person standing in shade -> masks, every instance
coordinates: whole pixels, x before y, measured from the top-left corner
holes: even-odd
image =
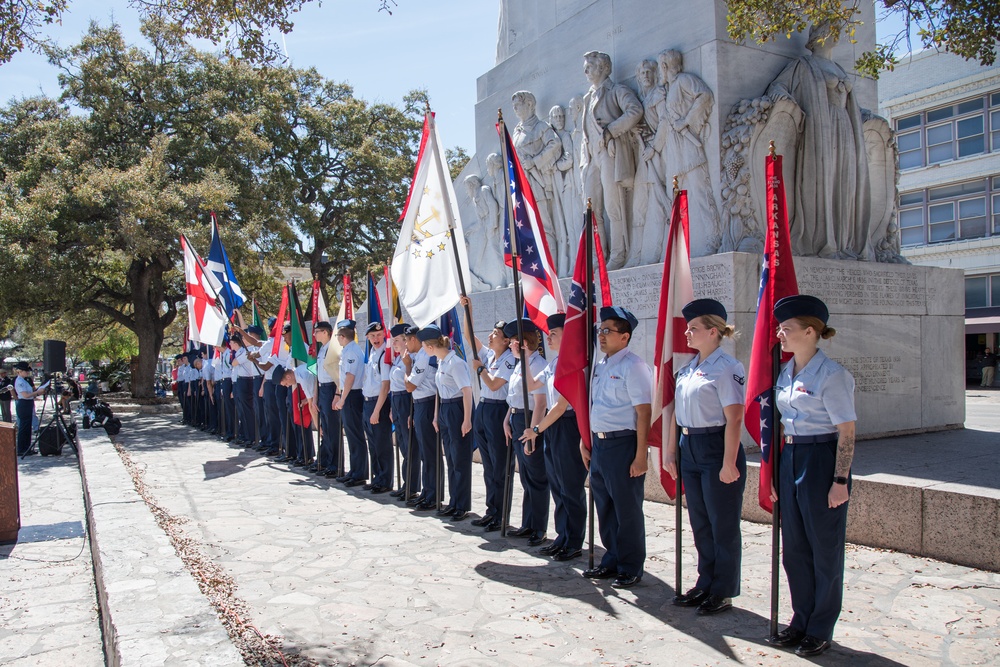
[[[337,390],[336,379],[339,375],[339,353],[335,346],[331,345],[333,333],[332,325],[326,321],[317,322],[314,332],[315,339],[321,346],[317,353],[317,377],[319,385],[317,399],[320,429],[320,446],[317,464],[317,474],[321,474],[328,478],[334,478],[340,475],[339,467],[341,441],[340,440],[340,415],[334,408]]]
[[[14,397],[14,381],[8,375],[8,370],[0,367],[0,412],[2,412],[2,420],[5,422],[12,422],[11,401]]]
[[[473,525],[484,527],[486,533],[499,530],[508,517],[503,516],[504,484],[508,477],[507,467],[509,458],[512,473],[514,458],[508,456],[508,448],[504,425],[508,410],[507,397],[508,383],[517,361],[509,348],[510,340],[503,331],[507,322],[500,320],[495,323],[484,348],[477,336],[475,343],[479,349],[479,359],[473,360],[472,364],[481,384],[480,402],[475,412],[474,423],[475,439],[482,459],[486,507],[483,517],[472,521]]]
[[[406,348],[402,356],[403,365],[406,370],[406,388],[411,394],[413,402],[412,428],[417,452],[413,457],[415,466],[419,463],[420,472],[414,477],[421,482],[422,486],[414,485],[413,492],[420,488],[419,494],[406,499],[406,505],[420,511],[429,511],[437,506],[437,473],[439,457],[436,433],[434,427],[435,402],[437,394],[436,381],[437,359],[424,350],[420,340],[418,327],[410,325],[405,332]]]
[[[448,469],[449,503],[436,513],[440,516],[449,516],[456,522],[466,519],[471,508],[472,446],[472,388],[468,364],[451,349],[450,342],[436,325],[430,325],[417,332],[426,352],[438,359],[438,369],[435,377],[440,403],[434,422],[435,429],[441,431]]]
[[[23,456],[35,453],[31,439],[35,409],[34,398],[45,393],[48,382],[36,390],[31,381],[32,373],[28,363],[22,361],[16,363],[13,367],[17,376],[14,382],[14,390],[16,398],[15,409],[17,420],[17,428],[16,451],[17,456]]]
[[[250,446],[254,440],[254,378],[261,373],[248,355],[254,351],[248,347],[241,334],[237,331],[233,335],[230,341],[230,346],[234,353],[233,364],[235,377],[234,398],[236,402],[239,426],[236,441],[238,445]]]
[[[263,392],[265,409],[267,414],[265,421],[267,434],[265,454],[270,457],[280,455],[282,443],[286,439],[287,417],[286,405],[288,388],[281,384],[281,375],[285,369],[290,367],[290,343],[291,339],[290,324],[283,326],[280,333],[275,331],[276,317],[269,320],[270,329],[275,337],[280,336],[277,353],[273,353],[274,340],[269,338],[258,350],[257,366],[264,374]]]
[[[188,398],[188,377],[189,367],[187,353],[182,353],[175,356],[175,361],[177,373],[176,378],[176,394],[180,403],[182,411],[182,417],[181,424],[190,424],[190,406]]]
[[[410,326],[405,323],[398,323],[390,329],[390,343],[394,355],[389,373],[391,413],[390,415],[396,439],[396,446],[399,453],[401,481],[400,487],[391,493],[392,497],[404,499],[412,494],[412,489],[419,486],[418,480],[412,480],[412,476],[419,466],[414,466],[414,460],[410,456],[411,425],[412,421],[412,397],[406,386],[406,369],[402,358],[406,348],[405,332]]]
[[[393,482],[392,424],[390,420],[389,381],[390,365],[386,359],[386,343],[384,327],[381,322],[370,322],[366,330],[366,337],[370,345],[369,352],[362,379],[362,390],[364,398],[363,418],[370,459],[372,482],[362,487],[376,495],[392,490]]]
[[[334,407],[340,414],[349,450],[349,471],[335,480],[351,487],[366,484],[369,475],[368,456],[363,415],[364,401],[361,387],[364,370],[364,354],[355,339],[355,320],[346,319],[337,322],[337,338],[342,347],[340,369],[340,389]]]
[[[856,417],[854,401],[855,380],[850,373],[818,348],[819,340],[834,337],[835,330],[827,326],[829,311],[820,299],[807,295],[795,295],[780,300],[773,306],[782,351],[794,355],[777,378],[775,392],[784,438],[776,490],[772,488],[772,501],[779,499],[783,548],[782,557],[794,614],[787,628],[767,639],[772,646],[795,647],[797,656],[816,656],[830,648],[833,630],[842,608],[847,517],[855,439]]]
[[[698,560],[698,579],[694,588],[673,598],[674,605],[696,608],[699,615],[715,614],[732,608],[732,598],[740,594],[742,544],[740,526],[746,475],[746,459],[739,439],[743,420],[745,372],[743,365],[720,347],[722,340],[735,336],[735,329],[727,323],[727,310],[714,299],[697,299],[681,308],[688,325],[685,334],[688,346],[699,353],[676,374],[675,415],[680,432],[681,474]],[[676,444],[669,442],[665,450],[666,469],[673,479],[677,479]]]
[[[540,385],[529,391],[529,407],[532,412],[531,423],[527,421],[521,376],[524,371],[521,366],[519,343],[517,339],[518,321],[506,323],[504,333],[510,340],[510,348],[516,363],[507,386],[507,400],[509,408],[504,425],[505,438],[514,448],[520,480],[523,490],[521,527],[506,534],[515,537],[528,537],[528,546],[539,546],[545,542],[549,511],[549,486],[544,457],[544,438],[522,444],[514,439],[513,434],[521,434],[527,428],[537,425],[544,415],[546,404],[545,386]],[[524,317],[520,324],[528,367],[528,378],[535,378],[546,369],[546,361],[538,351],[541,341],[541,330],[530,320]]]
[[[605,356],[595,364],[591,388],[591,407],[592,451],[581,445],[581,454],[588,467],[601,539],[606,551],[600,564],[583,572],[584,577],[594,579],[614,579],[612,587],[628,589],[641,581],[646,553],[643,505],[648,446],[647,439],[651,418],[652,380],[650,369],[640,357],[627,348],[639,320],[622,306],[607,306],[600,309],[601,324],[597,331],[600,350]]]
[[[520,440],[526,444],[545,432],[545,465],[554,503],[554,517],[557,536],[551,544],[539,550],[541,554],[550,556],[557,561],[571,560],[580,556],[585,535],[587,512],[585,485],[587,473],[580,451],[581,440],[575,411],[554,387],[555,373],[566,314],[558,313],[548,317],[548,349],[552,352],[551,359],[543,372],[529,383],[529,389],[539,385],[545,387],[548,412],[534,428],[524,430]]]
[[[997,356],[992,352],[990,348],[986,348],[984,352],[981,369],[982,369],[982,376],[981,387],[992,387],[995,377],[995,369],[997,361]]]

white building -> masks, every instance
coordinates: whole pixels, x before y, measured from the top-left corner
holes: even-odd
[[[899,153],[899,223],[904,256],[913,264],[963,268],[966,275],[966,354],[970,364],[970,375],[977,374],[975,358],[986,346],[994,350],[1000,343],[1000,65],[987,67],[948,53],[928,50],[904,59],[895,71],[884,73],[879,82],[880,111],[895,129]]]

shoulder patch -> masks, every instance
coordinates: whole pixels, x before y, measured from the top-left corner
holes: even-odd
[[[743,385],[745,384],[745,378],[746,377],[735,374],[734,373],[733,378],[738,384]]]

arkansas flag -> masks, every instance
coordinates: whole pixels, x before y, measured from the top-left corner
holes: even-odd
[[[666,471],[667,443],[677,443],[677,427],[675,416],[675,373],[695,357],[696,351],[688,347],[684,333],[687,326],[681,308],[694,299],[690,260],[688,206],[686,189],[678,192],[674,200],[662,279],[654,357],[657,363],[654,374],[653,420],[648,437],[649,445],[660,448],[657,464],[661,485],[672,500],[676,494],[676,482]]]
[[[776,331],[778,323],[773,316],[773,306],[779,300],[787,296],[798,294],[798,290],[791,249],[782,172],[782,156],[768,156],[765,161],[768,223],[761,274],[756,317],[747,383],[747,398],[744,423],[749,435],[761,446],[761,463],[759,479],[759,505],[768,512],[773,512],[770,491],[773,477],[774,443],[779,431],[774,421],[774,391],[776,358],[780,350]]]
[[[498,123],[497,129],[506,151],[508,179],[510,194],[506,199],[505,207],[513,206],[513,215],[504,215],[504,263],[520,272],[524,304],[527,316],[543,331],[548,332],[547,317],[556,313],[566,311],[554,268],[537,205],[524,171],[517,157],[505,125]],[[513,267],[512,244],[516,240],[519,266]],[[511,217],[514,225],[516,239],[511,239]]]
[[[188,333],[189,340],[216,346],[222,345],[228,318],[219,306],[219,296],[202,261],[183,234],[180,238],[183,255],[189,320]]]

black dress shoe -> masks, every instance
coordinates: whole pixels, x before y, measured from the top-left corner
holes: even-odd
[[[317,465],[315,464],[311,464],[313,465],[308,466],[307,471],[315,473],[319,470]]]
[[[405,491],[401,489],[391,492],[389,495],[394,498],[401,498],[405,495]]]
[[[612,583],[612,587],[618,589],[625,589],[630,588],[638,584],[641,580],[641,575],[633,575],[621,573],[615,579]]]
[[[770,636],[767,640],[769,645],[781,647],[789,647],[798,646],[805,636],[803,631],[789,627],[778,633]]]
[[[351,481],[352,479],[349,475],[345,474],[337,477],[334,480],[340,483],[345,483]]]
[[[407,507],[416,507],[423,502],[418,496],[408,499],[405,503]]]
[[[672,601],[674,605],[685,607],[694,607],[699,605],[709,597],[709,592],[699,588],[692,588],[687,593],[674,596]]]
[[[468,517],[469,512],[464,510],[457,510],[452,514],[451,519],[452,521],[457,522],[462,521]]]
[[[479,527],[483,527],[491,523],[494,519],[493,515],[487,514],[479,518],[471,521],[471,525]]]
[[[373,495],[385,493],[390,490],[390,488],[377,485],[373,485],[370,490]]]
[[[264,452],[265,457],[266,456],[271,457],[276,456],[280,453],[279,450],[275,449],[269,449]]]
[[[350,487],[354,487],[364,485],[365,481],[361,479],[349,479],[345,484],[345,486]]]
[[[432,510],[436,507],[436,503],[430,502],[425,500],[417,504],[414,508],[417,511],[428,511]]]
[[[534,532],[531,528],[527,527],[521,527],[515,530],[508,529],[507,534],[508,537],[525,537],[530,536]]]
[[[547,541],[547,536],[543,533],[532,533],[532,534],[527,543],[529,547],[539,546]]]
[[[290,465],[293,467],[305,467],[307,466],[306,462],[299,459],[297,459]]]
[[[568,561],[580,557],[583,552],[579,549],[570,550],[570,549],[564,548],[551,555],[554,561]]]
[[[371,483],[365,483],[362,488],[364,490],[369,491],[373,489],[375,485]]]
[[[287,456],[280,456],[273,459],[275,462],[282,463],[287,462],[292,460],[294,460]]]
[[[599,566],[586,570],[582,573],[583,577],[591,579],[609,579],[617,576],[616,570],[602,566]]]
[[[818,656],[830,648],[831,642],[827,640],[823,640],[812,636],[806,635],[802,639],[795,651],[796,655],[803,657],[809,657]]]
[[[484,526],[484,532],[498,532],[501,528],[501,523],[499,520],[495,520]]]
[[[557,542],[553,542],[547,546],[541,548],[537,551],[541,555],[551,556],[561,551],[564,547],[561,543]]]
[[[456,511],[454,507],[450,505],[446,505],[436,512],[436,516],[449,516],[453,515]]]
[[[323,473],[324,477],[335,479],[340,476],[340,471],[333,469],[326,469]]]
[[[710,595],[698,606],[697,613],[700,615],[713,615],[728,610],[732,608],[732,602],[731,598],[715,595]]]

